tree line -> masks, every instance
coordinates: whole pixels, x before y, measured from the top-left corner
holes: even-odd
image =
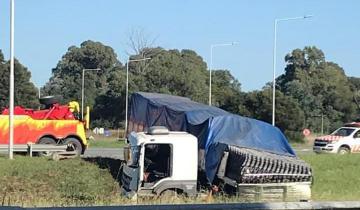
[[[322,117],[326,133],[345,123],[359,120],[360,100],[360,78],[352,77],[347,77],[344,71],[338,64],[326,60],[323,51],[313,46],[309,46],[302,49],[295,49],[285,56],[286,65],[284,73],[276,78],[276,125],[292,139],[300,138],[301,129],[308,128],[316,132],[320,132]],[[85,104],[91,106],[92,126],[99,126],[109,128],[124,127],[125,108],[126,64],[121,63],[113,49],[99,42],[89,40],[84,42],[79,46],[71,46],[53,69],[50,79],[41,90],[41,95],[54,95],[61,96],[61,102],[66,103],[72,100],[81,101],[82,70],[98,68],[102,71],[85,71]],[[135,55],[130,56],[130,60],[148,57],[152,59],[129,63],[129,93],[138,91],[164,93],[188,97],[195,101],[207,104],[208,100],[208,73],[206,61],[194,51],[189,49],[179,50],[175,49],[167,50],[160,47],[143,47],[137,51]],[[249,92],[242,91],[240,82],[227,69],[220,69],[212,71],[212,97],[213,105],[233,113],[265,121],[271,123],[272,113],[272,83],[265,84],[262,89]],[[39,106],[38,101],[37,89],[30,80],[31,75],[29,70],[18,61],[15,62],[15,104],[35,109]],[[0,106],[1,110],[8,105],[8,86],[9,62],[5,60],[0,50],[1,97]]]

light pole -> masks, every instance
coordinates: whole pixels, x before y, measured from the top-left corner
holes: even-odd
[[[210,60],[209,77],[209,106],[211,106],[212,102],[212,66],[213,60],[212,62],[213,58],[213,50],[215,47],[219,47],[230,46],[240,44],[237,42],[232,42],[230,43],[214,44],[213,43],[210,47]]]
[[[10,85],[9,90],[10,90],[9,97],[9,146],[8,144],[9,159],[13,159],[13,148],[14,130],[13,125],[14,127],[14,5],[14,0],[10,0],[10,82],[9,80]]]
[[[273,98],[272,103],[272,125],[275,126],[275,93],[276,67],[276,52],[277,34],[277,26],[278,22],[284,21],[288,21],[295,20],[304,19],[314,17],[311,15],[306,15],[304,16],[288,18],[275,19],[274,22],[274,37],[273,56],[273,85],[272,90],[273,88],[272,95],[273,95],[272,98]]]
[[[95,69],[83,69],[82,72],[82,87],[81,102],[81,118],[83,121],[84,117],[83,113],[84,107],[84,79],[85,71],[101,71],[101,69],[97,68]]]
[[[126,99],[125,110],[126,108],[125,113],[126,111],[125,116],[125,131],[124,133],[125,137],[126,137],[128,125],[128,91],[129,75],[129,63],[132,62],[136,62],[143,61],[151,59],[152,58],[148,58],[136,59],[132,60],[129,58],[126,65]]]
[[[41,87],[39,85],[38,90],[38,97],[40,100],[41,96]]]

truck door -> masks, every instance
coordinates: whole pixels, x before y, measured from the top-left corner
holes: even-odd
[[[143,176],[143,186],[149,187],[154,185],[155,183],[164,178],[172,176],[171,175],[171,145],[169,144],[146,144],[145,147],[144,163]]]

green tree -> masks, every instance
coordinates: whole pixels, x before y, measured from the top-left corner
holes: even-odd
[[[207,102],[207,93],[208,89],[207,84],[207,77],[206,64],[201,57],[191,50],[184,50],[180,51],[176,50],[162,50],[158,48],[152,49],[145,49],[149,51],[153,50],[153,55],[151,60],[140,62],[133,62],[129,64],[129,70],[132,74],[130,79],[133,83],[130,88],[131,92],[138,91],[142,91],[163,93],[189,97],[193,100],[205,103]],[[146,67],[139,71],[138,66],[143,65],[147,62]],[[131,59],[138,59],[139,55],[131,57]]]
[[[80,44],[81,47],[71,46],[66,53],[58,63],[56,67],[52,71],[52,76],[44,87],[43,90],[46,95],[59,95],[63,97],[62,102],[65,103],[72,100],[81,101],[81,93],[82,75],[83,69],[93,69],[98,68],[102,71],[85,71],[84,94],[84,104],[92,107],[95,102],[95,98],[101,94],[105,93],[107,90],[107,79],[111,70],[116,67],[121,66],[121,63],[117,60],[117,56],[112,48],[101,43],[88,40]]]
[[[14,79],[14,104],[18,106],[22,106],[28,108],[37,108],[39,105],[36,86],[35,88],[34,84],[30,81],[31,75],[30,71],[17,60],[15,58]],[[0,49],[0,95],[2,99],[0,102],[0,109],[3,109],[9,105],[9,85],[10,63],[4,60],[4,57]]]
[[[124,127],[123,122],[125,118],[125,102],[126,96],[125,98],[126,74],[124,68],[117,67],[113,69],[109,72],[109,77],[107,78],[108,88],[106,92],[95,99],[95,103],[92,116],[93,119],[92,126],[98,126],[110,128],[115,128]]]
[[[212,103],[216,106],[230,112],[239,114],[244,115],[248,115],[249,113],[247,109],[243,106],[245,94],[241,92],[241,85],[237,79],[227,70],[216,70],[212,72]]]
[[[319,121],[318,116],[323,115],[325,116],[325,124],[330,126],[330,129],[334,129],[345,122],[351,121],[354,119],[356,112],[356,107],[354,101],[353,103],[354,94],[351,90],[351,85],[345,74],[343,69],[335,63],[327,61],[325,59],[324,53],[315,47],[306,47],[302,50],[298,49],[294,50],[284,58],[287,63],[284,74],[277,78],[277,88],[281,90],[285,95],[291,96],[297,100],[305,114],[306,120],[306,126],[314,127],[318,127]]]
[[[299,106],[296,100],[290,96],[286,96],[281,92],[277,90],[276,93],[276,116],[275,114],[276,126],[279,127],[282,131],[286,131],[295,132],[299,131],[303,128],[304,116],[304,112]],[[250,114],[246,115],[266,122],[271,123],[272,119],[272,90],[269,88],[265,88],[260,91],[253,91],[246,94],[245,102],[244,103]]]

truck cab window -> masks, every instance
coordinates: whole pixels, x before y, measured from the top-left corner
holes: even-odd
[[[146,146],[145,144],[144,166],[144,183],[155,183],[161,179],[168,177],[171,175],[171,168],[170,164],[171,160],[171,146],[168,144],[147,144]]]

